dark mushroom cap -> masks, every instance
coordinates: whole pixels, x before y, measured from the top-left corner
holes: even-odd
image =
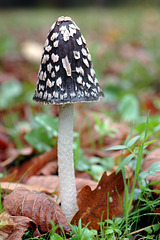
[[[46,104],[64,104],[80,102],[86,102],[99,101],[100,98],[103,97],[103,93],[96,78],[91,59],[91,56],[87,47],[86,46],[86,42],[84,38],[81,34],[76,24],[68,17],[60,17],[52,26],[45,42],[44,48],[39,71],[38,76],[38,80],[35,92],[33,99],[38,102]]]

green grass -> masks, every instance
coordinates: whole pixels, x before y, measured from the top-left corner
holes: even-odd
[[[158,214],[154,212],[155,209],[160,207],[160,196],[155,197],[154,193],[160,194],[160,190],[153,190],[150,188],[151,184],[146,181],[146,177],[149,175],[154,175],[156,171],[160,171],[160,164],[154,163],[149,167],[148,172],[142,172],[141,167],[146,147],[150,144],[156,140],[148,141],[148,139],[152,134],[148,132],[149,120],[149,113],[148,115],[145,126],[144,132],[140,135],[138,135],[132,138],[131,137],[133,130],[133,128],[123,144],[125,145],[120,145],[109,148],[107,150],[123,150],[127,149],[131,153],[126,158],[122,159],[117,172],[122,171],[124,181],[125,191],[124,195],[123,216],[121,217],[113,217],[113,219],[106,219],[100,222],[100,230],[98,233],[95,229],[89,230],[87,226],[83,227],[80,220],[78,226],[70,225],[72,230],[70,233],[70,240],[88,240],[86,239],[94,240],[103,240],[107,239],[112,240],[119,240],[117,239],[125,240],[129,239],[135,236],[141,237],[144,239],[159,239],[160,223]],[[126,175],[125,166],[131,163],[133,167],[133,161],[135,170],[134,179],[131,190],[130,187],[130,181],[126,182]],[[56,239],[58,240],[67,239],[63,231],[61,236],[55,233],[57,227],[53,223],[53,228],[50,233],[40,238],[43,239]],[[31,239],[26,237],[31,235],[31,231],[27,231],[25,234],[24,239]],[[160,182],[151,183],[155,185]]]

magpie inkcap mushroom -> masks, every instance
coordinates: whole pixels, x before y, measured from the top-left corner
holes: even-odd
[[[76,24],[72,21],[70,17],[65,17],[61,16],[52,26],[45,42],[38,77],[35,93],[33,99],[38,102],[45,104],[55,104],[59,105],[59,118],[58,141],[58,170],[60,186],[60,190],[61,206],[68,221],[70,221],[73,216],[78,210],[76,199],[76,191],[74,167],[73,152],[73,103],[82,102],[90,102],[99,101],[102,96],[103,98],[103,93],[96,78],[91,59],[91,56],[87,47],[86,46],[86,42],[84,38],[81,34]]]
[[[90,53],[86,45],[86,41],[80,32],[80,30],[70,17],[60,17],[52,26],[45,42],[44,48],[39,71],[38,76],[38,80],[35,93],[33,99],[38,102],[46,104],[66,104],[80,102],[86,102],[99,101],[100,98],[103,97],[103,93],[100,87],[94,71]]]

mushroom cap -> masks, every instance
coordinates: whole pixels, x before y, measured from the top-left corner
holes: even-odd
[[[59,105],[80,102],[86,102],[99,101],[100,98],[104,96],[102,91],[96,78],[95,73],[88,48],[86,46],[86,42],[84,38],[80,32],[76,24],[72,21],[70,17],[65,17],[61,16],[51,27],[49,33],[46,39],[44,47],[38,75],[38,79],[35,92],[33,99],[38,102],[46,104],[55,104]]]

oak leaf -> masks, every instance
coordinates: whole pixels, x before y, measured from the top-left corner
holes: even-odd
[[[95,190],[92,191],[90,187],[89,186],[85,186],[79,193],[77,197],[77,202],[79,209],[80,210],[76,213],[71,221],[72,224],[77,223],[81,219],[83,225],[85,225],[89,222],[89,227],[94,229],[99,230],[100,226],[98,223],[101,222],[101,219],[103,215],[103,220],[107,218],[107,210],[109,213],[109,218],[112,218],[114,215],[117,216],[121,215],[123,212],[123,208],[122,204],[123,200],[124,188],[122,173],[120,171],[117,175],[114,173],[110,174],[112,175],[107,176],[106,171],[102,176],[102,177],[97,186]],[[109,206],[109,210],[107,209]]]
[[[52,201],[52,199],[44,193],[40,193],[35,191],[29,191],[25,189],[19,188],[14,191],[10,194],[4,198],[4,207],[6,211],[12,215],[17,216],[25,216],[30,218],[36,223],[38,227],[42,232],[46,232],[50,230],[52,227],[50,220],[51,220],[56,224],[62,226],[63,226],[64,231],[69,232],[70,228],[64,215],[64,214],[59,206],[56,202]]]

